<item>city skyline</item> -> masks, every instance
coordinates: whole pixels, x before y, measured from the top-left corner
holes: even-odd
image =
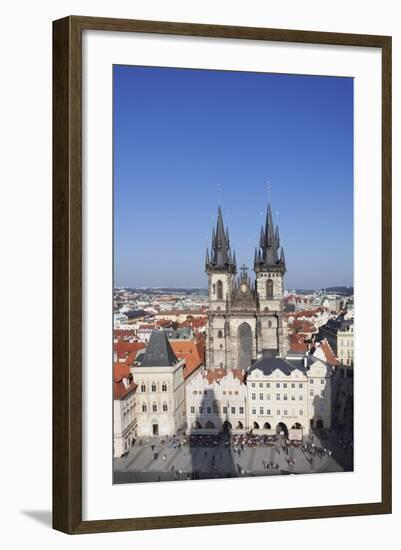
[[[353,285],[353,86],[352,79],[324,77],[177,69],[115,66],[114,72],[114,285],[128,287],[205,288],[208,282],[204,271],[205,249],[210,246],[212,229],[216,222],[218,204],[222,207],[225,226],[229,228],[232,248],[236,250],[238,267],[245,263],[252,273],[254,249],[258,244],[260,228],[264,222],[269,198],[285,251],[288,271],[284,280],[285,288],[321,288]]]

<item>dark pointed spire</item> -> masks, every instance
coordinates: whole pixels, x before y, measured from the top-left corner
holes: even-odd
[[[233,256],[233,263],[234,269],[236,272],[236,254],[234,249]]]
[[[275,242],[277,249],[280,247],[280,240],[279,233],[279,229],[278,225],[276,225],[275,236]]]
[[[279,260],[278,253],[280,242],[279,230],[278,225],[274,227],[272,211],[270,202],[267,207],[266,220],[265,227],[261,229],[260,240],[260,248],[258,258],[255,257],[255,268],[281,268],[282,266]]]
[[[260,246],[261,248],[264,247],[265,243],[265,237],[264,233],[263,226],[261,227],[260,240]]]
[[[284,268],[284,270],[286,270],[286,266],[284,250],[283,246],[281,246],[280,261],[280,262]]]
[[[254,260],[255,265],[258,261],[258,251],[256,246],[255,248],[254,259]]]
[[[221,208],[219,205],[217,220],[216,229],[213,229],[212,236],[212,243],[210,259],[207,269],[214,269],[227,271],[231,272],[235,271],[235,262],[231,255],[228,231],[225,230]]]
[[[206,252],[206,256],[205,263],[206,269],[207,269],[210,262],[209,255],[209,249],[207,248]]]

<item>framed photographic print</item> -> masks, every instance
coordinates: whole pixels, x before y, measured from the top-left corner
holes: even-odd
[[[70,16],[54,22],[53,33],[53,267],[54,328],[53,381],[53,527],[69,534],[391,513],[391,37]]]

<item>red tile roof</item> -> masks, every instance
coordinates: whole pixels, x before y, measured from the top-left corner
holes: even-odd
[[[186,378],[204,363],[204,340],[178,340],[180,341],[170,340],[170,344],[177,358],[181,359],[185,359],[184,378]]]

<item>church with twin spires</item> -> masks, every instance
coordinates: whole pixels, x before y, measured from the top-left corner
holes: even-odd
[[[208,314],[206,348],[206,369],[248,369],[258,359],[270,357],[286,357],[289,347],[288,331],[283,321],[283,280],[286,270],[284,250],[280,245],[279,228],[274,226],[271,208],[269,203],[267,210],[265,227],[261,227],[260,242],[254,253],[254,263],[255,281],[251,283],[247,267],[243,264],[238,277],[235,251],[231,251],[229,233],[224,226],[221,208],[219,206],[216,229],[213,229],[211,250],[206,251],[205,270],[208,276],[209,309]]]

